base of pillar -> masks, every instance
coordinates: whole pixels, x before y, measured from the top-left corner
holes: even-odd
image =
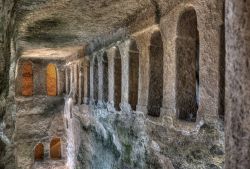
[[[137,105],[136,107],[136,111],[139,111],[145,113],[143,114],[147,114],[148,111],[147,106]]]
[[[89,104],[89,98],[88,97],[84,97],[83,100],[84,105],[85,104]]]
[[[122,112],[128,113],[132,112],[132,110],[130,104],[126,102],[122,102],[124,103],[120,103],[120,108]]]
[[[100,100],[98,100],[96,106],[98,108],[104,108],[104,102]]]
[[[112,102],[108,102],[107,105],[107,110],[110,112],[114,113],[116,111],[114,105],[114,103]]]
[[[159,116],[166,116],[171,118],[175,118],[176,116],[176,110],[175,110],[168,108],[161,108],[161,115]]]

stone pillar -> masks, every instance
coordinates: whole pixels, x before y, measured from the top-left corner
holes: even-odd
[[[90,67],[89,63],[89,59],[87,56],[84,61],[83,73],[84,81],[84,93],[83,91],[84,95],[84,100],[83,98],[84,104],[88,104],[89,96],[89,82],[88,84],[89,80],[89,65]]]
[[[250,148],[249,144],[250,142],[250,126],[249,128],[250,119],[250,52],[250,0],[241,1],[231,0],[226,0],[226,15],[225,19],[226,55],[226,82],[225,101],[226,105],[225,109],[226,121],[225,133],[226,137],[226,154],[225,169],[245,169],[249,168],[250,164],[250,154],[249,156]]]
[[[69,93],[69,83],[68,78],[69,80],[68,71],[69,71],[68,67],[66,67],[65,72],[65,77],[66,91],[67,96]]]
[[[65,71],[64,67],[60,66],[58,66],[57,69],[57,95],[59,96],[63,95],[63,94],[65,91]]]
[[[139,51],[140,56],[139,63],[139,83],[138,100],[137,111],[141,111],[145,113],[147,113],[148,98],[149,88],[149,73],[150,69],[149,65],[150,53],[150,38],[151,32],[144,32],[134,36],[134,38],[136,41]]]
[[[79,76],[78,80],[79,78],[78,91],[78,104],[82,104],[82,100],[83,94],[82,94],[84,89],[82,87],[83,84],[82,84],[84,76],[83,78],[83,64],[81,60],[78,67]]]
[[[73,96],[75,105],[77,103],[78,95],[78,82],[77,84],[78,80],[78,75],[77,77],[78,73],[78,66],[79,68],[78,63],[77,63],[75,64],[74,65],[74,96],[73,94],[74,98]]]
[[[122,88],[121,105],[121,110],[126,112],[130,112],[131,111],[131,107],[128,102],[129,96],[129,53],[130,45],[131,41],[129,40],[124,41],[126,42],[121,43],[118,45],[121,57],[122,73]]]
[[[89,74],[90,82],[90,101],[89,99],[90,103],[93,103],[94,101],[94,59],[93,55],[90,59],[90,76]]]
[[[114,82],[114,59],[117,49],[116,47],[113,47],[107,50],[108,63],[109,67],[108,65],[108,70],[109,78],[108,76],[109,82],[109,87],[108,85],[109,90],[109,94],[108,99],[109,97],[109,103],[110,107],[113,107],[114,109],[114,89],[115,91]]]
[[[98,104],[101,105],[103,101],[103,53],[102,51],[97,53],[98,61]]]
[[[71,92],[68,94],[72,95],[73,93],[73,72],[74,74],[73,70],[73,66],[71,65],[69,66],[70,72],[70,88],[69,92]]]

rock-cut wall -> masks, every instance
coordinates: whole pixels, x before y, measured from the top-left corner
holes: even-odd
[[[10,169],[15,168],[15,164],[14,160],[15,160],[13,152],[13,145],[11,140],[14,128],[14,123],[13,119],[12,112],[15,112],[13,104],[14,98],[10,96],[8,92],[9,88],[14,86],[8,84],[15,84],[11,81],[14,76],[9,74],[13,69],[11,69],[11,65],[15,65],[15,59],[16,61],[15,55],[11,58],[11,48],[14,49],[14,39],[15,15],[16,0],[8,0],[6,1],[1,1],[0,4],[0,151],[1,149],[0,158],[0,168]],[[10,97],[7,98],[8,94]]]

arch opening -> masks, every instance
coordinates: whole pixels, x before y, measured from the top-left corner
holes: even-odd
[[[74,80],[75,86],[75,96],[74,94],[75,99],[74,97],[75,105],[78,101],[79,93],[79,79],[80,81],[79,70],[80,72],[79,66],[77,63],[75,66],[75,70],[74,74],[75,72],[74,78],[75,76]]]
[[[117,48],[116,53],[114,59],[114,76],[115,74],[114,81],[114,88],[115,86],[114,95],[114,105],[116,110],[119,111],[120,111],[120,106],[119,106],[121,102],[121,90],[122,80],[121,63],[121,56],[119,51]]]
[[[47,81],[47,95],[50,96],[56,96],[57,94],[57,69],[55,65],[53,64],[49,64],[47,67],[47,74],[46,74],[47,79],[46,83]]]
[[[88,60],[87,69],[87,93],[85,93],[88,100],[86,100],[89,104],[90,92],[90,65],[89,67],[90,64]]]
[[[67,83],[66,90],[67,92],[65,93],[70,94],[70,69],[68,68],[66,68],[66,85]]]
[[[57,160],[55,159],[61,159],[61,142],[60,138],[54,138],[51,140],[50,147],[50,155],[51,159]]]
[[[226,71],[225,73],[226,61],[226,56],[225,35],[225,24],[222,24],[220,27],[220,62],[219,60],[220,64],[219,70],[220,74],[219,89],[220,89],[219,96],[219,104],[220,102],[219,111],[219,116],[222,121],[224,121],[225,115],[225,79],[226,81],[225,77]],[[224,13],[225,15],[225,5],[224,3],[223,10],[223,18],[225,18]]]
[[[97,103],[98,99],[98,89],[99,83],[98,68],[98,58],[95,58],[94,61],[94,77],[93,81],[94,85],[93,83],[94,87],[93,85],[94,89],[94,99]]]
[[[25,96],[32,96],[33,94],[33,76],[32,63],[28,62],[24,62],[22,65],[22,95]]]
[[[161,106],[162,108],[163,90],[163,44],[161,35],[160,31],[157,31],[152,34],[150,45],[150,78],[149,87],[148,106],[148,114],[152,116],[156,116],[156,117],[160,116]]]
[[[78,71],[82,72],[80,74],[80,82],[79,89],[81,92],[81,96],[80,94],[81,97],[79,99],[81,105],[84,101],[83,99],[85,94],[84,89],[85,86],[84,81],[84,75],[85,77],[84,72],[84,66],[85,66],[83,61],[80,65],[80,70]]]
[[[129,103],[131,106],[132,110],[136,111],[137,102],[138,104],[138,94],[139,70],[139,51],[136,42],[133,40],[132,40],[130,45],[129,58]]]
[[[177,115],[181,120],[192,121],[196,121],[197,114],[199,102],[199,85],[200,87],[199,80],[199,34],[197,26],[197,17],[195,9],[189,9],[180,16],[177,27],[176,51],[176,74],[176,105]]]
[[[109,80],[108,82],[109,77],[108,68],[108,59],[106,51],[103,56],[103,100],[106,104],[108,101],[109,86],[108,88],[109,85]]]
[[[44,159],[44,145],[41,143],[40,143],[36,145],[34,151],[34,157],[35,161],[40,161]]]

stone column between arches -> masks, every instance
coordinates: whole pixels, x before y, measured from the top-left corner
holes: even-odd
[[[78,66],[79,77],[78,92],[78,104],[82,104],[83,96],[83,90],[85,89],[82,88],[83,82],[83,77],[84,79],[83,74],[83,61],[81,61],[83,60],[79,61],[79,68]]]
[[[94,57],[93,57],[91,58],[90,59],[90,70],[89,74],[90,72],[89,78],[90,76],[90,85],[89,83],[90,87],[90,94],[89,94],[90,96],[90,100],[89,101],[91,105],[94,101]]]
[[[130,42],[131,44],[130,40],[126,40],[118,45],[121,57],[122,73],[122,89],[121,102],[120,106],[122,111],[126,112],[130,112],[131,110],[131,106],[130,106],[128,101],[129,97],[129,56]]]
[[[98,105],[102,105],[103,103],[103,56],[104,52],[102,51],[101,51],[97,53],[96,56],[98,59]]]
[[[73,74],[73,66],[71,65],[69,65],[70,73],[70,95],[74,94],[73,93],[73,77],[74,79]]]
[[[84,104],[88,104],[89,98],[89,68],[90,70],[89,65],[90,67],[89,62],[89,58],[87,57],[85,57],[83,64],[84,65],[83,70],[84,86],[84,90],[83,88],[84,92],[83,101]]]
[[[74,66],[73,70],[74,68],[74,81],[73,79],[74,82],[73,84],[74,86],[73,92],[74,90],[73,94],[74,93],[73,95],[75,105],[76,104],[78,99],[78,79],[79,81],[78,76],[78,66],[79,68],[78,63],[74,63],[73,68]]]
[[[70,78],[68,72],[69,72],[69,68],[67,67],[65,67],[65,84],[66,90],[66,94],[69,94],[69,80],[68,79]]]
[[[117,48],[116,47],[112,47],[105,52],[107,52],[108,62],[108,70],[109,78],[108,76],[109,81],[109,85],[108,87],[109,89],[108,100],[111,107],[114,108],[114,89],[115,91],[114,84],[114,59],[116,52]]]
[[[139,53],[139,85],[138,90],[139,88],[138,95],[138,100],[137,111],[140,111],[145,113],[146,115],[147,113],[148,100],[149,90],[149,84],[150,78],[149,80],[150,62],[149,64],[150,58],[150,42],[152,33],[159,29],[158,26],[154,26],[147,28],[145,31],[132,35],[133,38],[136,42],[138,47]]]

